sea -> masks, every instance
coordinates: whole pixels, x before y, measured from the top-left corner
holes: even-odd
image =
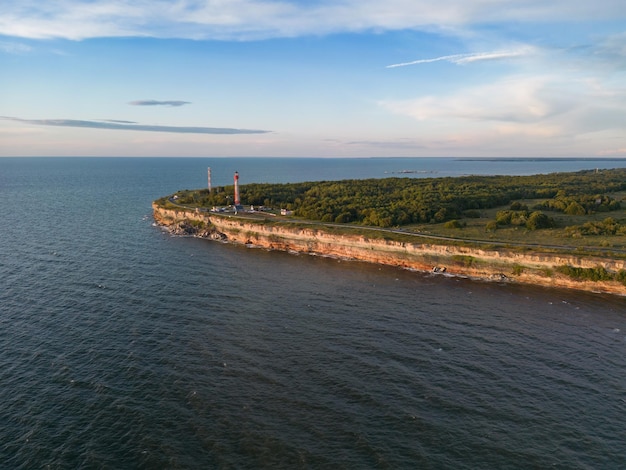
[[[626,297],[447,277],[352,261],[268,251],[167,234],[153,223],[151,201],[179,190],[207,187],[210,167],[213,185],[230,185],[237,170],[242,184],[395,177],[415,178],[483,174],[522,175],[626,166],[625,159],[266,158],[0,158],[0,469],[626,469]]]

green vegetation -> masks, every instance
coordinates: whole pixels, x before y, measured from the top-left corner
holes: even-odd
[[[626,235],[626,225],[618,223],[614,218],[609,217],[601,221],[590,221],[581,225],[566,227],[565,232],[572,237],[612,235]]]
[[[594,282],[603,281],[616,281],[626,285],[626,270],[621,270],[615,273],[607,271],[604,267],[600,266],[593,268],[589,268],[573,267],[568,265],[564,265],[556,268],[558,272],[576,280],[589,280]]]
[[[402,178],[309,182],[288,184],[248,184],[240,187],[241,200],[248,205],[278,207],[293,210],[296,217],[324,222],[349,223],[383,227],[400,226],[417,223],[438,223],[462,218],[467,211],[474,218],[478,211],[510,204],[522,199],[543,199],[535,204],[534,210],[553,210],[571,214],[593,213],[621,209],[620,203],[607,195],[626,189],[626,169],[609,170],[527,176],[474,176],[420,179]],[[231,205],[232,186],[216,188],[212,190],[184,191],[180,193],[178,202],[203,207]],[[518,202],[511,210],[528,210]]]
[[[197,229],[201,229],[206,228],[206,226],[205,222],[196,220],[190,220],[189,223],[191,226]]]
[[[547,249],[577,250],[586,254],[599,254],[622,257],[626,254],[626,169],[615,169],[527,176],[474,176],[418,179],[402,178],[309,182],[286,184],[249,184],[240,186],[240,197],[244,204],[271,208],[275,214],[281,209],[293,210],[293,217],[279,218],[282,223],[303,221],[338,224],[351,231],[363,226],[400,229],[402,233],[436,237],[449,237],[448,244],[492,243],[498,247],[509,245],[519,250],[534,245]],[[214,206],[228,206],[232,204],[233,186],[224,186],[209,190],[181,191],[171,198],[163,198],[156,202],[166,208],[199,207],[207,210]],[[368,230],[367,237],[410,239],[398,232],[374,233]],[[325,225],[323,230],[340,232],[341,228]]]
[[[476,260],[473,256],[465,255],[454,255],[453,257],[454,261],[455,261],[464,266],[469,268],[475,266],[476,262]]]
[[[466,222],[461,222],[458,220],[454,219],[449,221],[444,224],[444,228],[448,229],[452,229],[457,228],[455,229],[460,229],[466,226]]]
[[[577,215],[592,214],[596,212],[604,212],[620,210],[621,206],[620,202],[609,196],[602,194],[583,194],[567,195],[564,191],[559,191],[555,197],[536,205],[534,208],[562,212],[569,215]]]
[[[518,276],[522,274],[524,271],[524,267],[518,264],[515,264],[512,269],[513,274]]]
[[[496,226],[507,225],[523,226],[530,230],[554,227],[555,223],[554,219],[539,211],[530,212],[527,210],[506,210],[497,212],[496,217]]]

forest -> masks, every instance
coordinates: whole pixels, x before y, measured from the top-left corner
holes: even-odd
[[[247,206],[292,210],[295,217],[322,222],[347,223],[381,227],[389,227],[428,223],[439,223],[480,216],[480,211],[509,205],[511,209],[498,214],[496,225],[525,224],[530,229],[550,227],[553,222],[550,213],[576,214],[580,215],[621,210],[622,202],[614,197],[614,193],[626,190],[626,169],[608,170],[588,170],[571,173],[558,173],[527,176],[468,176],[418,179],[397,177],[380,179],[330,181],[277,184],[247,184],[240,187],[240,200]],[[209,208],[232,205],[233,185],[209,189],[177,192],[177,203]],[[519,201],[542,200],[530,208]]]

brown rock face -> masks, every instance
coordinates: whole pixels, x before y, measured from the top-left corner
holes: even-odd
[[[589,268],[602,267],[612,273],[626,268],[626,261],[607,258],[562,255],[537,252],[520,253],[508,250],[486,250],[457,246],[427,243],[410,243],[381,239],[369,239],[361,235],[336,235],[323,230],[249,222],[243,219],[197,211],[165,209],[153,204],[155,221],[175,234],[222,240],[233,243],[251,245],[273,250],[291,251],[350,259],[417,270],[451,274],[498,282],[514,282],[626,295],[626,286],[616,281],[578,281],[554,272],[556,266],[568,265],[574,267]]]

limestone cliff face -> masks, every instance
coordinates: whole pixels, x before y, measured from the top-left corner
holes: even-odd
[[[436,267],[450,274],[504,282],[515,282],[577,289],[626,295],[626,286],[616,282],[577,281],[552,271],[555,266],[569,265],[573,267],[592,268],[601,266],[611,273],[626,268],[626,261],[606,258],[561,255],[537,252],[522,253],[508,250],[486,250],[431,243],[406,243],[378,238],[370,239],[362,235],[337,235],[321,230],[275,224],[261,224],[239,218],[188,210],[170,210],[153,205],[155,219],[159,224],[167,227],[174,233],[221,240],[275,250],[292,251],[351,259],[423,271],[431,271]]]

